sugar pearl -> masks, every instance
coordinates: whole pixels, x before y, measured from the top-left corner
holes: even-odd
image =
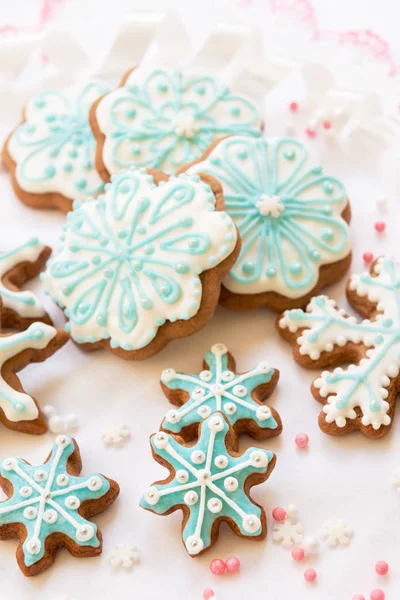
[[[296,112],[298,110],[299,106],[297,102],[293,101],[289,104],[289,108],[291,112]]]
[[[364,262],[368,264],[373,262],[372,261],[374,260],[374,256],[372,252],[370,252],[368,251],[363,253],[363,258]]]
[[[272,515],[275,521],[284,521],[287,515],[286,511],[282,508],[281,507],[277,507],[272,511]]]
[[[210,568],[211,572],[215,575],[221,575],[225,572],[226,568],[225,562],[220,559],[213,559],[210,564]]]
[[[370,600],[385,600],[385,596],[384,592],[380,589],[375,589],[371,591],[370,596]]]
[[[308,127],[309,128],[306,128],[305,132],[308,137],[312,139],[315,138],[316,134],[316,131]]]
[[[316,570],[312,568],[308,568],[304,573],[304,577],[307,582],[313,582],[316,580],[317,576]]]
[[[386,227],[386,223],[382,221],[377,221],[374,226],[376,231],[379,233],[380,233],[384,232]]]
[[[332,125],[332,122],[329,120],[324,120],[322,124],[322,125],[325,130],[327,130],[331,129]]]
[[[291,553],[292,557],[295,561],[300,561],[304,559],[305,555],[303,548],[299,547],[294,547]]]
[[[319,542],[315,537],[309,536],[303,540],[303,545],[304,549],[307,554],[317,554],[319,550]]]
[[[231,557],[226,560],[226,567],[229,573],[235,573],[239,571],[240,569],[240,562],[238,558],[236,557]]]
[[[296,435],[295,440],[296,445],[300,448],[304,448],[308,446],[309,440],[308,435],[304,433],[300,433]]]
[[[377,574],[381,575],[385,575],[388,573],[389,567],[388,563],[385,561],[378,561],[375,566],[375,571],[376,569]]]
[[[355,594],[354,596],[353,594],[352,600],[365,600],[365,597],[363,595],[359,594]]]
[[[208,588],[204,590],[203,594],[203,598],[204,600],[208,600],[212,599],[215,595],[213,590],[209,588]]]

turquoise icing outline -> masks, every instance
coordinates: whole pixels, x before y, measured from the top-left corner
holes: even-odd
[[[23,304],[29,306],[42,307],[38,298],[30,291],[14,291],[2,287],[0,290],[0,297],[6,298],[11,301]],[[37,236],[28,240],[24,243],[6,252],[0,253],[0,273],[2,270],[2,263],[7,259],[18,254],[22,250],[28,247],[40,245],[40,242]],[[8,307],[12,310],[17,310],[16,308]],[[43,307],[43,317],[45,312]]]
[[[207,352],[204,359],[210,371],[203,371],[199,374],[188,375],[167,369],[162,375],[161,380],[164,386],[171,390],[181,390],[187,392],[189,398],[183,405],[167,413],[162,423],[162,428],[172,433],[178,433],[193,424],[201,422],[204,418],[217,411],[221,411],[233,428],[238,421],[245,419],[256,424],[259,428],[274,430],[279,426],[272,414],[266,419],[259,419],[256,414],[257,409],[268,406],[255,401],[252,396],[254,390],[259,386],[270,382],[275,370],[268,367],[263,363],[248,372],[241,374],[230,372],[228,365],[228,351],[224,346],[216,344]],[[235,394],[233,390],[237,384],[245,388],[245,394],[240,396]],[[224,408],[227,402],[235,406],[236,412],[230,414]],[[211,388],[216,385],[221,386],[223,391],[219,394]],[[204,395],[199,397],[198,389],[203,391]],[[172,413],[172,421],[168,419],[168,413]],[[202,408],[204,412],[204,416],[198,413]],[[259,372],[262,367],[263,372]]]
[[[163,515],[175,507],[185,506],[189,512],[189,517],[183,529],[182,536],[189,553],[194,554],[210,546],[212,529],[216,520],[225,517],[231,519],[243,537],[259,537],[262,533],[262,511],[246,494],[244,490],[246,479],[254,473],[266,473],[274,455],[268,451],[256,448],[249,448],[239,457],[230,456],[226,446],[226,437],[230,428],[221,413],[215,413],[202,422],[197,443],[191,447],[181,444],[167,433],[161,432],[151,437],[151,446],[155,455],[160,457],[162,464],[169,463],[176,472],[183,470],[188,474],[188,482],[180,483],[175,477],[172,481],[153,484],[142,498],[140,503],[141,507]],[[222,511],[215,513],[211,512],[206,505],[211,498],[216,498],[222,502]],[[247,531],[244,526],[244,518],[253,515],[258,526],[254,531]],[[238,485],[236,490],[228,492],[223,484],[227,478],[233,476],[237,479]],[[189,506],[185,503],[184,495],[194,491],[199,497],[197,502]],[[209,427],[216,419],[222,421],[222,429],[213,435]],[[214,464],[216,457],[226,457],[227,463],[223,469]],[[257,457],[260,462],[267,461],[263,466],[257,467],[249,462],[252,456]],[[193,457],[199,452],[204,454],[204,459],[200,464],[193,461]],[[199,480],[208,472],[211,483],[206,485]],[[194,535],[197,541],[197,548],[191,547]],[[201,538],[203,545],[197,539]],[[204,519],[201,521],[204,512]],[[159,497],[158,501],[154,502]]]
[[[4,502],[0,503],[0,526],[15,523],[21,523],[27,530],[27,536],[23,546],[24,562],[28,568],[44,557],[45,549],[45,541],[52,533],[59,532],[71,538],[76,545],[83,546],[99,547],[100,543],[97,537],[97,529],[96,525],[80,516],[77,509],[73,509],[65,505],[65,499],[70,495],[76,496],[81,503],[87,500],[97,499],[105,495],[110,488],[109,481],[97,473],[83,477],[70,475],[67,471],[67,461],[74,451],[73,439],[64,435],[56,438],[49,460],[41,466],[34,466],[27,464],[23,459],[3,459],[0,471],[2,477],[10,482],[13,487],[13,495]],[[29,519],[25,517],[23,513],[26,508],[33,507],[39,510],[42,503],[46,510],[51,509],[59,513],[56,523],[49,523],[38,518]],[[87,540],[79,540],[76,536],[77,527],[93,528],[93,535]],[[40,551],[35,554],[29,552],[27,545],[33,537],[37,537],[41,544]],[[87,486],[94,478],[101,483],[101,488],[91,491]],[[57,480],[58,475],[67,475],[68,479],[67,486],[58,485]],[[35,480],[34,475],[37,471],[44,472],[46,478],[42,483]],[[32,491],[28,498],[21,494],[21,489],[30,487]],[[43,490],[52,492],[54,496],[46,501]],[[6,461],[12,461],[16,466],[9,470]],[[75,527],[69,522],[65,515],[76,523]],[[63,504],[59,504],[53,498],[60,498]],[[62,440],[68,440],[63,445]]]

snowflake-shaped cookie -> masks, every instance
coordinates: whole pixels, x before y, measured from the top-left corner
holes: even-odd
[[[347,222],[350,217],[346,193],[342,183],[334,178],[323,174],[322,168],[313,163],[305,147],[299,142],[290,138],[267,139],[253,139],[246,137],[231,137],[221,141],[196,164],[190,168],[188,172],[204,172],[216,177],[223,187],[226,210],[235,221],[242,239],[242,249],[237,261],[223,282],[222,303],[232,308],[242,307],[246,298],[250,298],[252,309],[255,304],[281,310],[283,295],[286,300],[285,305],[295,307],[307,302],[320,286],[320,268],[336,262],[335,269],[324,269],[323,284],[329,283],[339,278],[349,266],[351,247]]]
[[[104,431],[101,437],[103,441],[106,445],[113,446],[121,446],[123,442],[126,442],[131,437],[131,433],[127,425],[111,425]]]
[[[112,566],[115,567],[131,568],[134,564],[140,562],[140,557],[138,552],[136,546],[125,544],[121,544],[116,546],[109,556],[109,561]]]
[[[347,291],[349,301],[366,319],[358,323],[355,317],[347,316],[344,311],[337,308],[334,301],[324,296],[313,298],[306,310],[288,310],[279,321],[279,332],[295,345],[295,357],[301,365],[312,368],[339,365],[343,363],[350,363],[346,369],[338,367],[333,372],[325,370],[313,385],[313,393],[317,400],[325,405],[319,419],[320,427],[326,432],[334,435],[346,433],[356,428],[369,437],[379,437],[385,434],[391,425],[397,392],[400,361],[400,263],[385,257],[378,259],[371,268],[370,272],[352,276]]]
[[[4,459],[1,464],[0,475],[0,484],[9,497],[6,501],[0,504],[0,539],[20,537],[20,544],[17,551],[18,564],[25,575],[35,575],[49,567],[54,559],[58,546],[64,546],[74,555],[94,556],[101,552],[101,537],[95,525],[86,519],[106,509],[117,497],[119,490],[117,483],[98,474],[79,477],[82,465],[78,447],[73,439],[63,434],[56,438],[52,452],[45,463],[39,466],[33,466],[22,459],[12,457]]]
[[[25,282],[38,274],[42,269],[51,253],[51,249],[43,244],[35,237],[9,251],[0,254],[0,296],[2,307],[2,317],[1,324],[3,328],[9,327],[24,328],[35,321],[41,321],[50,324],[51,322],[41,302],[33,292],[19,289]]]
[[[124,356],[124,351],[143,350],[127,357],[144,358],[158,351],[172,339],[193,332],[193,327],[184,323],[196,315],[196,329],[205,323],[211,316],[218,299],[219,285],[217,277],[203,273],[216,268],[224,262],[223,272],[234,259],[237,237],[233,221],[219,209],[220,195],[196,175],[173,177],[166,181],[159,172],[155,178],[143,169],[137,170],[132,168],[113,177],[113,182],[107,186],[106,194],[95,200],[88,200],[69,214],[60,252],[56,258],[49,261],[47,271],[42,275],[46,290],[64,310],[69,319],[68,330],[77,343],[100,344]],[[207,296],[202,306],[203,285]],[[165,325],[159,336],[155,341],[159,329]]]
[[[95,141],[88,120],[88,112],[93,102],[108,90],[104,85],[96,82],[91,82],[84,85],[77,85],[64,91],[53,90],[43,92],[33,97],[26,106],[24,122],[15,129],[5,145],[5,160],[12,172],[20,199],[28,204],[41,207],[55,207],[66,211],[71,209],[73,199],[83,200],[89,196],[97,194],[103,189],[103,182],[94,167],[95,151]]]
[[[44,433],[47,429],[46,421],[34,399],[24,392],[16,373],[32,362],[41,362],[50,356],[66,343],[70,337],[65,332],[56,330],[55,328],[40,322],[31,324],[28,329],[20,333],[0,335],[0,420],[6,427],[27,433]]]
[[[284,521],[278,522],[273,523],[273,537],[274,541],[280,543],[285,547],[289,547],[294,544],[297,544],[301,542],[303,538],[303,527],[296,519],[292,519],[288,516]]]
[[[353,535],[353,529],[345,525],[342,520],[338,520],[334,522],[329,521],[324,524],[320,535],[321,539],[325,540],[329,547],[334,547],[338,545],[347,546],[350,542]]]
[[[96,106],[93,127],[98,143],[97,159],[102,165],[102,173],[105,177],[131,165],[157,168],[169,173],[175,173],[179,167],[199,157],[214,139],[229,134],[260,136],[261,122],[256,106],[247,98],[233,94],[210,74],[197,70],[151,69],[140,67],[126,74],[120,87],[104,96]]]
[[[198,375],[189,375],[170,369],[164,370],[161,377],[161,385],[168,399],[179,408],[167,412],[162,424],[164,430],[180,434],[187,442],[197,434],[197,424],[216,411],[222,411],[237,434],[243,431],[258,439],[262,439],[279,434],[283,430],[278,412],[261,403],[271,394],[277,383],[279,372],[269,367],[266,362],[260,363],[250,371],[242,374],[235,372],[236,367],[234,358],[223,344],[215,344],[206,355],[203,364],[204,370]]]
[[[216,534],[222,521],[226,521],[237,535],[254,539],[263,539],[266,534],[266,520],[264,510],[248,497],[251,486],[261,483],[267,479],[275,464],[274,453],[251,447],[241,454],[231,451],[236,443],[235,436],[225,417],[220,413],[215,413],[201,423],[197,444],[189,446],[183,444],[181,438],[162,432],[157,433],[151,437],[151,444],[154,457],[159,463],[170,469],[170,475],[166,480],[152,484],[141,501],[141,506],[158,514],[168,514],[181,508],[185,516],[182,535],[185,546],[191,556],[197,555],[213,545],[216,540]]]

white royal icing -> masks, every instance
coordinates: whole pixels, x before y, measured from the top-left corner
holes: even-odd
[[[28,192],[37,194],[48,193],[59,193],[70,199],[84,200],[88,196],[98,194],[103,188],[103,183],[94,166],[95,154],[95,141],[88,120],[89,109],[94,101],[108,90],[104,85],[96,82],[89,82],[84,85],[78,84],[64,91],[51,90],[40,93],[29,100],[25,109],[25,121],[16,128],[8,142],[7,149],[16,166],[16,177],[19,187]]]
[[[88,200],[68,215],[68,222],[62,237],[62,247],[58,256],[48,262],[48,267],[42,278],[47,291],[60,306],[65,307],[69,322],[68,327],[74,340],[80,343],[110,339],[111,348],[120,347],[126,350],[141,348],[149,344],[165,321],[188,320],[198,312],[202,296],[201,273],[216,266],[231,254],[236,245],[237,235],[233,222],[226,213],[215,210],[215,197],[210,187],[199,179],[198,175],[174,177],[156,186],[152,177],[144,169],[136,170],[132,168],[114,176],[111,184],[107,184],[105,195],[95,200]]]
[[[45,311],[41,303],[35,294],[30,291],[14,291],[5,286],[3,282],[3,278],[9,271],[22,262],[29,261],[27,262],[35,263],[46,246],[40,242],[37,238],[34,238],[10,251],[0,254],[0,296],[3,307],[10,309],[22,317],[27,318],[37,318],[45,316]]]

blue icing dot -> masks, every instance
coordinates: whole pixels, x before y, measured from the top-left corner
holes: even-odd
[[[164,83],[161,83],[157,85],[157,87],[158,91],[162,93],[166,93],[168,91],[169,87],[168,85]]]
[[[73,165],[70,163],[66,163],[64,166],[64,171],[67,172],[71,172],[73,168]]]
[[[76,136],[72,139],[72,143],[77,146],[81,145],[83,142],[82,138],[80,136]]]
[[[100,265],[101,261],[101,257],[98,255],[96,255],[92,257],[91,262],[95,265]]]
[[[176,272],[180,274],[184,274],[188,273],[190,268],[188,263],[180,262],[174,266]]]
[[[56,174],[56,170],[54,166],[50,165],[51,166],[46,167],[44,171],[45,177],[50,178],[51,178]]]
[[[250,261],[245,261],[242,265],[242,269],[244,273],[248,274],[252,274],[254,271],[255,270],[254,263]]]
[[[248,152],[244,149],[239,149],[237,153],[237,158],[244,160],[245,159],[248,157]]]
[[[108,279],[112,278],[114,274],[114,270],[110,268],[109,268],[104,271],[104,277]]]
[[[334,186],[332,182],[330,181],[324,181],[322,186],[324,191],[328,194],[332,194],[334,190]]]
[[[217,263],[217,258],[214,256],[210,256],[208,259],[209,264],[214,265]]]
[[[45,120],[50,123],[55,121],[56,120],[56,116],[54,114],[50,114],[45,117]]]
[[[334,236],[334,233],[332,228],[327,227],[322,230],[322,238],[328,241],[332,240]]]
[[[221,163],[221,159],[218,157],[214,157],[210,158],[210,163],[214,165],[220,165]]]
[[[39,108],[43,108],[46,104],[43,98],[38,98],[34,103],[35,107]]]
[[[267,277],[272,278],[276,276],[277,272],[277,270],[275,266],[273,265],[269,265],[266,270],[266,273]]]
[[[237,117],[240,115],[241,111],[239,107],[233,107],[231,110],[231,112],[232,116]]]
[[[134,109],[129,109],[125,111],[125,116],[129,119],[133,119],[136,115],[136,110]]]
[[[132,144],[131,149],[131,154],[133,154],[135,156],[139,156],[141,154],[141,150],[139,145],[137,144]]]
[[[382,323],[384,327],[391,327],[393,324],[393,320],[391,318],[387,318],[382,320]]]
[[[284,157],[288,160],[292,160],[295,158],[296,154],[294,150],[292,149],[288,149],[283,152]]]
[[[309,252],[309,254],[312,260],[317,261],[321,258],[321,256],[320,252],[316,249],[311,249]]]
[[[326,215],[330,215],[332,213],[332,209],[329,205],[325,205],[327,206],[323,207],[323,211]]]
[[[374,340],[375,344],[380,344],[382,343],[384,339],[382,335],[377,335]]]
[[[296,275],[300,274],[301,273],[303,268],[300,262],[296,261],[292,261],[289,266],[289,268],[290,272]]]
[[[75,187],[79,190],[83,190],[87,185],[87,180],[83,179],[82,179],[75,183]]]
[[[75,150],[70,150],[69,153],[68,153],[71,158],[77,158],[78,156],[78,152]]]
[[[206,91],[206,88],[203,86],[199,86],[196,88],[196,92],[200,95],[204,95]]]
[[[131,188],[129,184],[125,183],[119,187],[119,191],[122,193],[127,193],[129,192]]]
[[[120,239],[123,239],[127,237],[128,233],[126,229],[120,229],[117,234]]]
[[[83,166],[84,166],[84,169],[89,170],[93,168],[93,165],[91,161],[87,161]]]

